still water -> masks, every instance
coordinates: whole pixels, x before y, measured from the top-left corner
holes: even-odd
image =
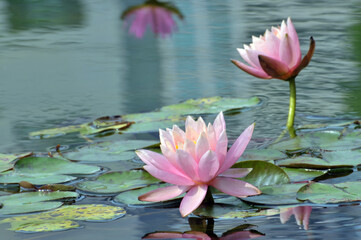
[[[33,140],[28,137],[29,132],[56,127],[87,122],[101,116],[150,111],[157,108],[191,98],[222,96],[247,98],[256,95],[263,99],[262,106],[233,116],[226,116],[228,135],[232,142],[249,123],[256,122],[256,128],[250,147],[262,145],[275,138],[284,127],[288,105],[288,84],[278,80],[261,80],[246,74],[231,64],[229,58],[241,60],[236,49],[251,42],[251,36],[263,34],[266,28],[279,25],[282,20],[290,16],[298,32],[302,53],[308,50],[310,35],[316,40],[316,50],[310,64],[297,78],[298,101],[296,117],[296,124],[323,122],[329,123],[345,119],[360,119],[361,112],[361,2],[356,0],[344,1],[247,1],[230,0],[222,1],[191,0],[173,1],[184,16],[184,21],[177,20],[179,30],[170,37],[158,38],[149,30],[141,40],[129,35],[119,17],[126,8],[142,1],[126,0],[57,0],[49,1],[27,0],[2,0],[0,6],[0,153],[45,152],[57,144],[70,146],[84,141],[75,136],[63,136],[58,138]],[[361,234],[361,206],[338,208],[313,208],[308,231],[299,228],[292,217],[286,224],[281,224],[278,216],[244,220],[216,221],[214,231],[220,236],[222,232],[245,223],[256,225],[253,229],[265,234],[261,239],[342,239],[359,239]],[[8,239],[138,239],[147,233],[155,231],[177,231],[184,232],[190,230],[187,219],[181,219],[177,209],[155,209],[127,208],[128,214],[119,220],[106,223],[84,223],[83,229],[52,233],[36,234],[15,233],[5,230],[5,226],[0,225],[0,234]],[[87,197],[82,203],[107,203],[109,199]],[[116,135],[109,139],[117,139]]]

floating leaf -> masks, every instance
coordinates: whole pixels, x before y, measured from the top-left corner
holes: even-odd
[[[308,180],[312,180],[317,177],[324,175],[324,174],[328,172],[325,170],[312,170],[308,169],[290,168],[282,168],[286,173],[289,177],[291,182],[296,182]]]
[[[127,115],[107,117],[101,117],[90,123],[51,129],[47,129],[30,133],[30,138],[48,138],[75,132],[79,132],[83,135],[98,133],[114,129],[131,133],[142,132],[156,131],[160,128],[170,127],[176,123],[183,122],[184,115],[197,114],[216,113],[223,111],[238,109],[248,107],[256,106],[260,103],[260,99],[257,97],[253,97],[248,99],[213,97],[208,98],[196,99],[191,99],[181,103],[163,107],[157,111],[145,113],[129,114]]]
[[[46,201],[66,199],[74,199],[78,197],[78,194],[74,192],[26,192],[20,193],[10,195],[0,196],[0,203],[4,205],[0,210],[0,214],[4,215],[7,214],[15,214],[33,212],[39,211],[43,211],[56,208],[62,205],[62,202],[44,202]]]
[[[0,172],[2,172],[11,169],[13,167],[13,163],[12,162],[17,159],[22,158],[26,156],[28,156],[32,154],[31,152],[27,152],[29,153],[17,154],[1,154],[0,152]]]
[[[143,187],[154,183],[158,183],[160,181],[152,176],[147,172],[142,170],[132,170],[124,172],[111,172],[101,175],[92,181],[83,181],[76,184],[76,187],[80,190],[91,193],[102,194],[110,194],[117,193],[128,190]]]
[[[120,207],[111,206],[99,204],[90,204],[86,205],[78,205],[64,206],[55,210],[48,212],[21,216],[3,219],[0,223],[10,223],[11,226],[10,230],[24,232],[41,232],[65,230],[79,227],[79,224],[73,221],[79,220],[86,221],[105,221],[114,220],[121,217],[125,215],[125,210]]]
[[[259,186],[274,185],[279,184],[288,183],[290,180],[287,174],[279,167],[271,163],[263,161],[259,161],[253,160],[255,161],[245,161],[236,163],[233,167],[236,168],[252,168],[252,170],[247,176],[242,179],[256,186],[261,187]]]
[[[18,183],[22,181],[26,181],[35,184],[47,184],[64,182],[76,179],[75,177],[64,175],[62,174],[91,174],[99,171],[101,169],[97,166],[94,166],[76,163],[67,160],[48,157],[27,157],[22,159],[18,160],[14,166],[14,170],[4,173],[0,174],[0,183]]]
[[[241,161],[250,160],[258,160],[269,161],[285,158],[288,156],[286,154],[278,150],[272,149],[249,149],[245,150],[240,159]]]
[[[248,198],[242,198],[242,200],[255,204],[262,205],[274,205],[278,206],[283,205],[298,204],[301,202],[296,199],[297,191],[306,184],[300,184],[286,184],[270,186],[265,186],[260,188],[260,189],[262,191],[261,195],[246,197]]]
[[[71,152],[63,153],[65,157],[73,160],[77,160],[91,162],[107,162],[123,160],[129,160],[135,157],[134,150],[142,148],[145,148],[159,144],[159,141],[149,140],[122,140],[124,141],[110,142],[104,142],[87,145],[79,148],[75,151]]]
[[[311,202],[320,204],[333,203],[341,203],[348,202],[361,201],[361,194],[360,190],[361,186],[361,182],[357,181],[358,182],[348,182],[336,184],[316,183],[316,182],[306,185],[299,190],[297,194],[297,198],[303,201],[308,200]]]

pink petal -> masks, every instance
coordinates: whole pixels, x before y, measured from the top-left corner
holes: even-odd
[[[268,30],[266,30],[265,35],[265,41],[269,54],[267,54],[267,56],[278,59],[279,58],[279,54],[280,40],[276,35]]]
[[[182,233],[170,232],[156,232],[154,233],[150,233],[141,238],[144,239],[169,239],[178,238],[182,238],[183,234]]]
[[[211,149],[209,144],[207,136],[205,132],[202,132],[199,137],[196,143],[196,162],[200,162],[199,161],[205,153]]]
[[[206,131],[206,125],[203,119],[201,118],[203,117],[199,117],[197,121],[196,122],[196,130],[198,134],[204,131]]]
[[[261,69],[262,68],[260,64],[258,56],[261,54],[265,55],[267,54],[258,50],[254,50],[250,49],[251,50],[246,50],[246,52],[249,58],[253,64],[250,65],[258,69]]]
[[[184,151],[188,152],[194,159],[197,159],[196,152],[196,144],[192,141],[188,139],[186,139],[184,147]]]
[[[247,53],[245,49],[237,48],[237,50],[241,56],[244,60],[246,62],[251,65],[253,64],[249,58]],[[253,67],[255,67],[254,65]]]
[[[174,173],[161,170],[151,165],[146,165],[142,167],[147,171],[153,176],[165,182],[166,182],[177,185],[186,186],[194,185],[194,182],[189,178],[185,176],[178,175]]]
[[[198,240],[211,240],[213,239],[206,234],[206,233],[195,231],[191,231],[183,233],[182,238],[190,238]]]
[[[180,212],[182,216],[183,217],[187,216],[200,206],[206,195],[208,187],[207,185],[198,185],[194,186],[187,192],[180,205]]]
[[[188,186],[168,186],[166,187],[160,188],[153,190],[138,197],[139,201],[144,201],[153,202],[164,201],[177,197],[185,192],[191,188]]]
[[[228,152],[225,160],[219,172],[219,174],[230,168],[240,157],[243,153],[247,146],[252,136],[252,135],[254,128],[254,124],[251,124],[248,128],[243,131],[243,132],[237,139]]]
[[[291,40],[291,45],[293,53],[293,58],[292,63],[293,61],[294,65],[290,67],[294,67],[300,64],[302,55],[301,52],[299,43],[299,39],[297,33],[293,24],[290,18],[288,18],[287,21],[288,34]]]
[[[264,55],[259,55],[259,60],[263,70],[269,75],[274,78],[276,78],[286,80],[287,77],[285,77],[289,72],[290,74],[290,70],[286,64],[274,58],[269,57]]]
[[[312,207],[310,206],[300,206],[293,208],[293,210],[297,224],[300,225],[302,224],[303,225],[305,230],[307,230],[308,229],[309,219],[312,209]]]
[[[289,69],[293,67],[294,66],[293,59],[293,51],[291,45],[292,44],[289,36],[286,33],[286,35],[282,37],[280,47],[280,59],[284,64],[288,66]]]
[[[221,237],[220,239],[223,240],[246,240],[255,238],[264,236],[264,235],[250,231],[239,231],[237,232],[231,232],[231,233]]]
[[[176,147],[174,143],[173,137],[170,133],[169,131],[165,131],[161,129],[159,129],[159,131],[160,143],[173,151],[176,151]]]
[[[272,77],[267,74],[262,70],[264,69],[259,69],[252,67],[249,66],[239,61],[235,60],[232,59],[231,62],[239,68],[249,74],[256,77],[264,79],[271,79]]]
[[[282,224],[286,223],[293,214],[293,208],[288,208],[284,209],[281,209],[280,218],[280,220]]]
[[[209,181],[215,177],[219,169],[219,162],[216,155],[213,151],[208,151],[208,152],[204,154],[200,160],[199,165],[199,175],[201,182],[203,182],[205,183]]]
[[[210,147],[214,152],[216,149],[217,143],[217,139],[215,130],[212,124],[210,122],[207,127],[207,136]]]
[[[261,193],[261,191],[257,188],[251,184],[240,180],[224,177],[216,177],[210,184],[210,185],[227,194],[238,197],[244,197],[248,196],[257,195]]]
[[[167,158],[166,158],[162,155],[158,153],[147,150],[138,150],[134,152],[138,155],[138,156],[145,164],[153,166],[161,170],[169,171],[174,173],[177,174],[180,172],[169,162]]]
[[[176,155],[177,153],[177,161],[178,165],[182,168],[183,172],[191,179],[198,179],[198,165],[194,158],[187,152],[183,150],[177,150]]]
[[[221,133],[226,130],[226,124],[224,118],[223,112],[220,112],[217,116],[215,120],[214,119],[213,127],[216,134],[216,138],[218,139]]]
[[[252,168],[231,168],[225,171],[221,174],[218,176],[224,177],[237,178],[241,178],[247,176],[252,170]]]
[[[308,53],[305,55],[300,64],[297,68],[293,71],[292,76],[297,76],[300,71],[308,65],[311,60],[312,57],[315,49],[315,42],[312,36],[310,39],[310,45]]]
[[[225,129],[220,135],[217,143],[216,150],[217,157],[221,166],[224,162],[227,154],[228,144],[228,140],[227,135]]]
[[[181,175],[183,174],[182,169],[178,164],[176,159],[177,157],[176,152],[175,152],[171,150],[165,146],[161,144],[160,147],[161,151],[164,156],[168,161],[171,164],[179,171],[179,175]]]

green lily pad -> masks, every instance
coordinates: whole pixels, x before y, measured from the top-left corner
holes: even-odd
[[[282,168],[286,173],[289,177],[291,182],[296,182],[312,180],[317,177],[324,175],[324,174],[328,172],[325,170],[314,170],[298,168]]]
[[[2,172],[8,170],[12,168],[14,164],[12,162],[17,159],[22,158],[26,156],[32,155],[31,154],[29,151],[28,153],[18,154],[4,154],[0,153],[0,172]]]
[[[139,149],[141,148],[145,148],[159,144],[159,141],[151,140],[123,140],[125,141],[109,142],[104,142],[87,145],[79,148],[76,151],[64,153],[62,154],[67,158],[74,160],[92,162],[108,162],[124,160],[129,160],[135,157],[135,154],[133,150]]]
[[[42,211],[53,209],[61,206],[63,203],[58,201],[56,202],[47,202],[47,201],[67,199],[73,199],[78,198],[79,194],[72,192],[23,192],[25,193],[12,194],[10,195],[0,196],[0,203],[4,206],[0,210],[0,215],[16,214],[33,212]]]
[[[151,184],[161,182],[152,176],[147,172],[142,170],[131,170],[124,172],[111,172],[103,174],[98,177],[92,181],[83,181],[76,184],[76,187],[80,190],[90,193],[101,194],[112,194],[122,192],[127,190],[134,189],[146,186]]]
[[[0,183],[18,183],[22,181],[26,181],[35,184],[44,184],[59,183],[69,181],[76,179],[75,177],[64,175],[65,174],[92,174],[101,170],[98,166],[94,166],[76,163],[63,159],[52,158],[48,157],[27,157],[19,160],[15,163],[13,171],[9,171],[5,173],[0,173]]]
[[[286,154],[278,150],[272,149],[249,149],[245,150],[240,159],[240,161],[251,160],[255,160],[272,161],[274,160],[286,158],[287,156]]]
[[[245,177],[241,179],[252,184],[258,187],[263,186],[271,185],[282,184],[290,182],[289,176],[285,173],[283,169],[271,163],[263,161],[259,161],[253,160],[255,161],[245,161],[236,163],[233,167],[236,168],[252,168],[252,171]]]
[[[242,198],[244,201],[259,205],[274,205],[279,206],[284,205],[299,204],[300,202],[296,197],[298,191],[301,187],[305,185],[306,184],[299,183],[301,184],[286,184],[270,186],[265,186],[260,188],[262,195],[250,196],[246,198]]]
[[[319,169],[341,168],[348,167],[350,168],[361,164],[361,151],[357,150],[352,151],[344,151],[322,152],[322,158],[310,157],[306,155],[302,155],[298,157],[281,160],[277,161],[278,166],[306,168]]]
[[[248,99],[234,98],[210,97],[211,98],[191,99],[181,103],[162,107],[162,108],[157,111],[145,113],[130,114],[121,116],[101,117],[90,123],[43,130],[29,133],[30,138],[47,138],[54,137],[70,133],[78,132],[83,135],[86,135],[100,133],[105,131],[114,130],[121,132],[125,131],[130,133],[155,131],[160,128],[171,127],[174,123],[184,122],[184,115],[197,114],[216,113],[223,111],[238,109],[248,107],[256,106],[260,103],[260,99],[257,97],[253,97]]]
[[[53,231],[66,230],[80,227],[78,223],[74,221],[80,220],[85,221],[107,221],[114,220],[121,217],[125,215],[125,210],[120,207],[111,206],[99,204],[90,204],[88,205],[78,205],[64,206],[55,210],[48,212],[36,214],[26,215],[4,219],[0,223],[10,223],[12,227],[8,230],[11,230],[21,232],[46,232]]]
[[[320,204],[333,203],[344,203],[348,202],[361,201],[361,194],[360,190],[361,186],[361,182],[357,181],[358,182],[347,182],[336,184],[317,183],[313,183],[306,185],[299,190],[297,194],[297,198],[303,201],[307,200],[311,202]]]

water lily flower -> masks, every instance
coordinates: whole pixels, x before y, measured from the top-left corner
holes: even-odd
[[[216,118],[212,126],[209,122],[208,127],[201,117],[196,121],[189,115],[186,120],[184,131],[175,125],[172,129],[160,130],[161,154],[146,150],[139,150],[135,152],[145,164],[144,169],[156,178],[173,185],[157,189],[140,196],[138,200],[145,201],[165,201],[176,197],[187,192],[180,205],[180,212],[183,217],[188,215],[194,211],[202,202],[205,198],[207,193],[208,187],[212,186],[225,193],[234,196],[243,197],[260,194],[260,190],[248,183],[234,178],[246,176],[252,169],[231,168],[234,163],[238,160],[244,151],[250,140],[254,129],[254,124],[250,125],[238,138],[227,153],[228,141],[223,113],[221,112]]]
[[[294,120],[296,105],[296,91],[295,78],[303,68],[305,68],[309,63],[313,55],[315,48],[315,41],[311,36],[309,51],[302,60],[302,56],[298,36],[290,18],[287,18],[287,24],[284,20],[280,27],[272,27],[271,31],[267,29],[264,35],[257,37],[253,36],[251,45],[244,45],[243,49],[237,49],[242,57],[248,64],[235,60],[231,60],[238,68],[256,77],[264,79],[269,79],[274,78],[288,81],[290,86],[290,98],[289,113],[287,123],[287,129],[289,130],[291,137],[295,137]]]
[[[296,207],[288,208],[281,210],[280,217],[281,224],[287,222],[292,215],[294,215],[298,226],[304,225],[303,226],[305,230],[308,230],[309,224],[309,219],[312,209],[312,207],[310,206],[300,206]]]
[[[298,36],[290,18],[288,17],[287,22],[283,21],[280,27],[272,27],[270,32],[267,28],[265,35],[257,37],[253,36],[251,45],[244,45],[243,49],[239,48],[237,49],[242,57],[249,65],[236,60],[231,60],[235,65],[244,71],[256,77],[264,79],[269,79],[274,78],[284,80],[288,80],[297,76],[300,71],[308,65],[313,55],[315,47],[315,42],[311,36],[310,50],[301,61],[302,56]]]
[[[181,19],[183,19],[183,15],[179,11],[178,9],[169,3],[163,2],[159,2],[156,0],[148,0],[143,4],[131,7],[124,11],[122,15],[122,19],[124,19],[126,26],[130,25],[129,29],[129,33],[133,35],[138,38],[142,38],[148,26],[150,26],[151,30],[157,35],[164,37],[171,35],[173,31],[177,29],[177,25],[174,19],[173,20],[173,15],[177,15]]]

